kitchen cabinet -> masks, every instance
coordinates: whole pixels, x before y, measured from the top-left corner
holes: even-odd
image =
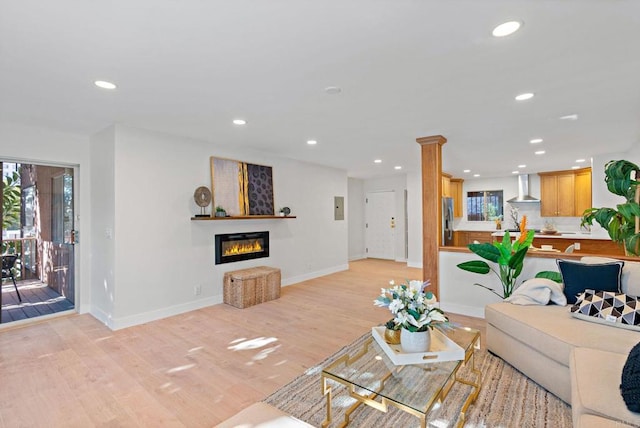
[[[442,173],[442,196],[445,197],[454,197],[451,193],[451,176],[450,174]]]
[[[540,248],[544,245],[551,245],[553,248],[563,252],[571,245],[579,244],[579,249],[574,249],[573,253],[577,253],[612,256],[624,256],[624,248],[612,241],[607,239],[590,239],[572,238],[571,234],[563,234],[562,237],[556,238],[545,237],[536,235],[533,241],[532,246],[536,248]]]
[[[575,175],[575,211],[577,216],[581,216],[585,210],[592,207],[592,177],[590,167],[582,170],[578,170]]]
[[[591,171],[589,167],[579,170],[563,171],[559,171],[539,173],[540,178],[541,196],[541,202],[540,211],[542,217],[556,217],[560,216],[573,217],[580,216],[584,210],[591,206]]]
[[[463,184],[463,179],[455,178],[450,178],[450,190],[451,196],[454,201],[454,217],[458,218],[463,216],[463,190],[462,192]]]
[[[449,197],[453,198],[454,207],[454,211],[453,213],[454,217],[458,218],[463,216],[463,196],[462,187],[463,179],[457,178],[453,178],[452,175],[446,173],[442,173],[442,197]]]
[[[456,246],[465,247],[470,244],[477,242],[482,243],[492,243],[496,238],[492,237],[492,231],[454,231],[454,245]]]

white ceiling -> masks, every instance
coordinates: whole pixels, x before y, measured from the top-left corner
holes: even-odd
[[[519,163],[528,164],[522,173],[570,168],[576,159],[626,150],[640,141],[640,1],[634,0],[262,0],[55,0],[0,0],[0,119],[90,135],[116,122],[216,143],[254,149],[348,170],[349,176],[362,178],[397,174],[393,167],[400,164],[405,172],[419,169],[418,137],[441,134],[449,140],[444,147],[444,170],[462,178],[465,167],[485,177],[510,175]],[[490,36],[494,25],[513,19],[524,21],[523,29],[511,36],[499,39]],[[119,88],[110,92],[93,86],[94,79],[113,81]],[[537,95],[528,102],[515,102],[514,95],[531,91]],[[343,93],[330,96],[323,91],[326,86],[341,86]],[[238,116],[249,122],[243,128],[230,123]],[[578,121],[558,120],[561,115],[579,114]],[[540,136],[545,142],[534,146],[528,140]],[[544,156],[532,155],[536,149],[547,150]],[[317,139],[317,146],[307,146],[307,139]]]

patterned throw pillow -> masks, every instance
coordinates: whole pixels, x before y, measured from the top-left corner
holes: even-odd
[[[587,289],[578,298],[577,302],[571,307],[572,315],[577,318],[622,328],[640,331],[640,301],[638,297],[629,296],[625,294],[621,293],[605,291],[596,291]]]

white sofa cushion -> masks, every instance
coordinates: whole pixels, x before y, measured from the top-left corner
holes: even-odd
[[[597,422],[600,417],[624,422],[633,426],[640,426],[640,414],[629,411],[622,398],[619,388],[622,370],[628,355],[593,349],[577,348],[572,352],[570,365],[572,394],[571,400],[573,421],[576,426],[625,426],[608,424],[602,425],[590,425],[586,423],[576,423],[576,421],[582,421],[585,415],[592,415],[599,418],[593,421]],[[586,422],[595,418],[585,418],[584,422]]]
[[[640,342],[640,332],[631,331],[579,320],[571,316],[569,306],[548,305],[544,306],[529,306],[513,305],[509,303],[500,302],[487,305],[485,309],[485,316],[487,323],[502,331],[506,334],[525,343],[539,352],[563,365],[568,368],[570,352],[574,347],[582,347],[607,350],[627,355],[636,343]]]
[[[628,295],[635,296],[640,296],[640,262],[626,261],[622,269],[621,286],[621,292]],[[595,264],[599,264],[603,263],[616,262],[621,261],[618,259],[593,256],[586,256],[581,258],[582,263]]]
[[[313,428],[313,426],[302,421],[264,402],[257,402],[246,408],[235,415],[215,427],[217,428]]]

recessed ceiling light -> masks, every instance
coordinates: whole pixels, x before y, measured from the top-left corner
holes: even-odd
[[[233,124],[238,125],[245,125],[247,123],[246,120],[242,119],[234,119],[233,122]]]
[[[524,164],[520,164],[522,165],[518,165],[518,168],[524,168],[527,166]]]
[[[402,168],[402,166],[395,166],[394,169],[397,170],[401,170]]]
[[[515,98],[515,100],[520,101],[528,100],[534,97],[534,93],[524,93],[517,95]]]
[[[578,119],[578,115],[576,114],[572,114],[568,115],[562,116],[558,119],[563,120],[576,120]]]
[[[578,159],[574,162],[578,163],[582,163],[586,161],[586,159]]]
[[[324,89],[327,94],[329,94],[333,95],[338,94],[342,92],[342,90],[340,87],[334,86],[329,86]]]
[[[380,159],[376,159],[375,158],[374,163],[378,164],[382,163],[382,160]]]
[[[93,83],[97,86],[104,89],[116,89],[117,86],[113,83],[106,81],[98,80]]]
[[[536,139],[532,139],[531,138],[530,143],[535,144],[543,142],[543,139],[539,138],[534,138]]]
[[[316,145],[317,143],[317,141],[315,140],[308,140],[307,143],[309,145]]]
[[[471,170],[470,169],[466,169],[462,171],[465,173],[470,173]]]
[[[519,171],[518,170],[514,170],[513,172],[512,170],[512,174],[519,174]]]
[[[572,169],[579,169],[580,167],[576,165],[575,165],[570,168]]]
[[[473,177],[480,177],[480,174],[474,174]]]
[[[540,155],[545,154],[545,151],[543,150],[539,150],[541,151],[536,151],[535,153],[536,155]]]
[[[509,21],[499,25],[493,29],[492,34],[495,37],[503,37],[512,34],[517,31],[521,28],[522,23],[517,21]]]

